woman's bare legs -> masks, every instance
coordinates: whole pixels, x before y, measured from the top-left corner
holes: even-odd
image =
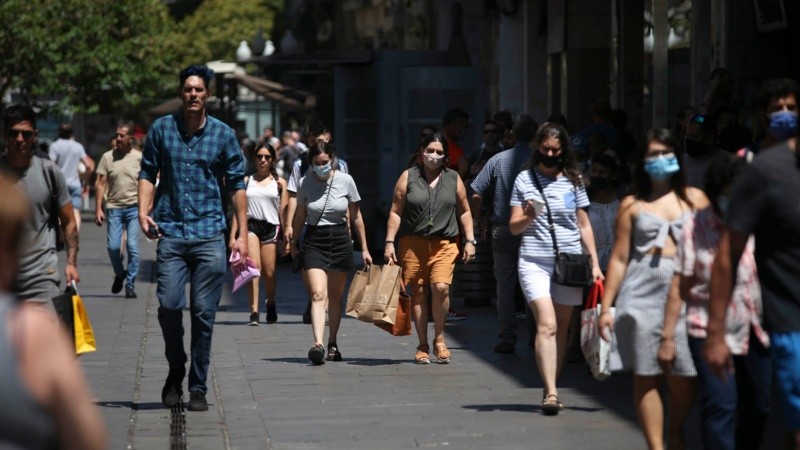
[[[262,277],[264,281],[266,298],[267,303],[271,305],[274,304],[277,284],[275,276],[275,270],[277,255],[277,247],[276,243],[270,243],[268,244],[261,245],[260,249],[261,265],[260,265]]]
[[[306,269],[307,287],[311,301],[311,310],[312,328],[314,339],[314,344],[322,345],[324,335],[326,307],[328,298],[328,275],[323,269]]]
[[[669,415],[667,425],[669,445],[670,450],[681,450],[686,448],[685,441],[682,431],[682,426],[687,416],[695,398],[697,390],[697,378],[672,375],[666,377],[668,389]]]
[[[661,375],[655,376],[646,376],[634,375],[633,386],[634,401],[638,419],[648,446],[649,450],[663,450],[663,426],[664,420],[662,400],[659,391],[659,387],[663,378]]]
[[[533,311],[536,324],[535,351],[538,368],[544,384],[544,397],[552,395],[558,395],[556,384],[558,365],[558,351],[556,339],[557,325],[556,312],[551,298],[547,297],[541,297],[528,303]]]
[[[329,323],[329,343],[336,343],[341,320],[342,299],[348,274],[347,272],[327,272],[328,280],[327,284],[328,296],[328,300],[327,304]],[[324,316],[323,321],[324,324]]]
[[[428,346],[427,331],[428,319],[430,311],[427,299],[431,289],[427,286],[415,285],[411,287],[412,306],[412,312],[419,341],[421,346]]]
[[[259,269],[262,267],[262,263],[261,256],[259,239],[254,233],[248,233],[247,242],[248,240],[248,252],[251,259]],[[259,313],[259,278],[255,278],[249,283],[248,290],[251,308],[251,313]]]
[[[555,316],[557,325],[556,334],[557,361],[556,378],[559,376],[562,370],[568,347],[569,328],[573,312],[575,306],[554,303]]]
[[[450,285],[446,283],[432,283],[430,288],[431,296],[431,313],[434,323],[434,335],[433,342],[444,342],[444,331],[446,320],[446,316],[449,310],[450,301],[449,298],[449,289]],[[426,332],[427,330],[427,322],[426,324]]]

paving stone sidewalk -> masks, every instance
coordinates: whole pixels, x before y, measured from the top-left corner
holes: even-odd
[[[629,376],[617,375],[602,383],[594,380],[582,364],[567,364],[558,385],[566,408],[558,417],[543,417],[539,408],[542,392],[533,351],[526,346],[528,336],[522,335],[515,355],[494,354],[496,316],[493,308],[467,308],[468,320],[447,324],[447,340],[454,357],[451,364],[414,365],[415,336],[394,337],[371,325],[345,317],[338,341],[345,361],[312,367],[305,356],[312,342],[311,328],[300,321],[307,297],[301,281],[285,264],[278,266],[278,324],[246,327],[249,311],[244,292],[231,295],[227,284],[214,331],[207,412],[173,412],[161,405],[160,392],[167,372],[152,275],[154,269],[155,243],[141,239],[142,268],[137,285],[138,300],[109,293],[113,275],[105,248],[105,228],[98,228],[85,217],[81,233],[80,288],[95,330],[99,350],[81,358],[110,434],[111,448],[148,449],[184,448],[197,449],[396,449],[426,447],[469,449],[548,449],[591,448],[595,450],[644,448],[644,441],[635,423]],[[701,448],[695,412],[686,427],[692,448]],[[187,311],[184,315],[187,351],[190,331]]]

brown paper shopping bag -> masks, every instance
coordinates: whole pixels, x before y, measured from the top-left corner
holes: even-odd
[[[386,331],[395,336],[406,336],[411,335],[411,298],[406,292],[402,283],[402,279],[398,279],[398,293],[395,307],[390,306],[389,311],[389,315],[393,314],[392,319],[392,325],[382,320],[374,322],[376,326]]]
[[[357,309],[360,304],[368,282],[370,271],[360,270],[354,274],[348,292],[346,308],[346,315],[354,317],[358,317]]]
[[[365,287],[361,290],[360,285],[364,280],[353,280],[359,284],[355,288],[351,287],[348,296],[347,314],[364,322],[373,323],[379,320],[393,324],[393,318],[387,318],[392,301],[396,301],[395,297],[399,295],[398,279],[400,275],[400,267],[396,265],[389,265],[383,266],[371,265]]]

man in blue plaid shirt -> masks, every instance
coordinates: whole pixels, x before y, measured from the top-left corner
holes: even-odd
[[[166,407],[176,406],[181,399],[187,359],[183,343],[182,309],[186,306],[185,283],[190,280],[191,357],[189,379],[189,411],[204,411],[208,409],[206,383],[214,321],[221,295],[226,266],[225,230],[226,220],[223,204],[223,189],[227,191],[235,210],[240,233],[231,250],[240,254],[243,263],[247,256],[246,202],[242,154],[232,128],[205,113],[213,71],[203,65],[192,65],[180,72],[181,111],[157,119],[149,129],[143,152],[138,184],[140,226],[148,238],[159,238],[157,250],[157,297],[159,301],[158,319],[164,336],[169,373],[162,391],[162,401]]]

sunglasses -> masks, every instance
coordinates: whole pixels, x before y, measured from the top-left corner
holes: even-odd
[[[268,160],[272,159],[271,155],[267,154],[257,154],[256,157],[259,160],[263,160],[261,159]]]
[[[10,139],[15,139],[21,134],[24,139],[26,140],[31,139],[34,135],[34,131],[26,130],[20,130],[10,129],[6,131],[7,135]]]

